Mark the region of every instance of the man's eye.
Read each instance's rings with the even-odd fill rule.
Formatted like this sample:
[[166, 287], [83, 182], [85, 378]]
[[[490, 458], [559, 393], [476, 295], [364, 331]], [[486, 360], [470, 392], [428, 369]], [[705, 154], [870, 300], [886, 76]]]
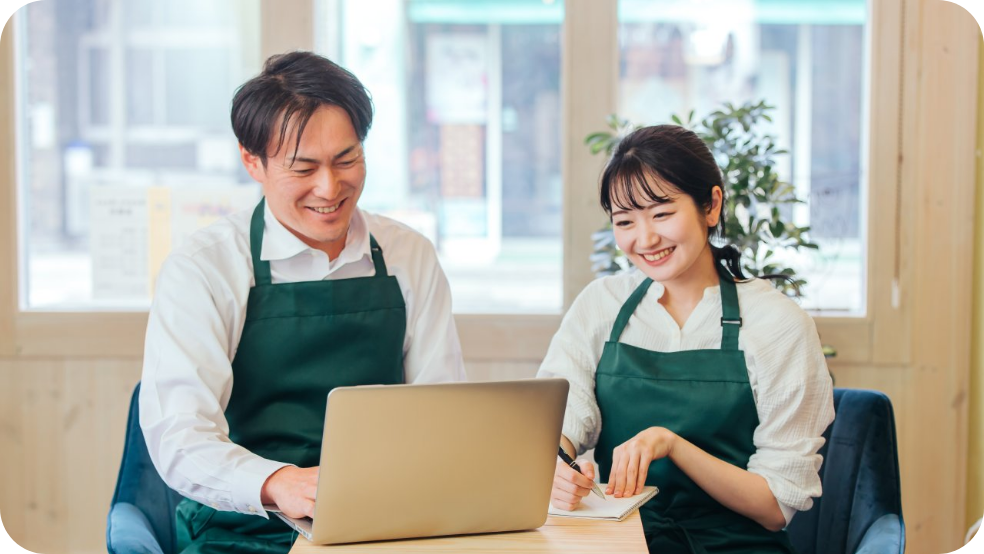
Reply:
[[356, 163], [357, 159], [358, 158], [354, 159], [346, 160], [343, 161], [339, 161], [338, 164], [341, 167], [349, 167]]
[[313, 173], [315, 169], [300, 169], [298, 170], [293, 170], [295, 174], [303, 175], [307, 175]]
[[631, 222], [626, 220], [622, 220], [624, 221], [620, 221], [614, 222], [614, 225], [618, 227], [623, 227], [627, 226], [631, 224]]

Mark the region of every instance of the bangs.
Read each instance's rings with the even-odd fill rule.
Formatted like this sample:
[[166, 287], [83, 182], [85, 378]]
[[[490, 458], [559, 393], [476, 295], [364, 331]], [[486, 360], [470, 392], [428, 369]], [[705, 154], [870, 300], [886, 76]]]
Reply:
[[653, 204], [664, 204], [672, 201], [671, 195], [675, 196], [679, 191], [654, 171], [645, 167], [633, 159], [636, 163], [627, 163], [613, 176], [610, 188], [610, 213], [616, 208], [623, 210], [638, 210], [643, 209]]
[[299, 102], [288, 105], [284, 110], [281, 120], [281, 127], [279, 133], [279, 138], [276, 150], [272, 155], [276, 157], [285, 146], [288, 136], [292, 131], [294, 134], [294, 148], [293, 155], [289, 157], [289, 162], [288, 167], [292, 167], [296, 158], [302, 136], [307, 124], [318, 107], [318, 105], [307, 102]]

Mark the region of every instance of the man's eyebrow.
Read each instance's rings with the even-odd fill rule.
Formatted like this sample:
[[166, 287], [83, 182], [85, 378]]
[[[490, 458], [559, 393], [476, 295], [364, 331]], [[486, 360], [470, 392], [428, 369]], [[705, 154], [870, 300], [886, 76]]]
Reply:
[[358, 143], [350, 146], [332, 157], [333, 162], [353, 152], [353, 150], [357, 148], [359, 145]]
[[[298, 156], [291, 159], [291, 165], [298, 162], [314, 164], [320, 164], [321, 160], [304, 156]], [[332, 157], [333, 162], [349, 154], [360, 145], [355, 143], [354, 145], [350, 146]]]

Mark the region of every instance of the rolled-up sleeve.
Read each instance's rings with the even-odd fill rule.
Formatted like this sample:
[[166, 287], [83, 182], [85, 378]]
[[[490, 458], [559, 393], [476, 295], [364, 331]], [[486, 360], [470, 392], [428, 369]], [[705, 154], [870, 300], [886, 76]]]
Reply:
[[834, 418], [832, 384], [814, 322], [804, 311], [789, 311], [788, 319], [775, 326], [767, 348], [751, 348], [755, 353], [750, 362], [750, 373], [755, 375], [754, 386], [759, 422], [753, 437], [756, 450], [748, 462], [748, 471], [763, 476], [779, 503], [788, 525], [796, 511], [809, 510], [822, 491], [819, 473], [823, 458], [817, 453], [824, 442], [822, 435]]
[[558, 377], [566, 379], [570, 384], [568, 400], [563, 425], [563, 433], [572, 443], [579, 455], [596, 446], [601, 430], [601, 415], [595, 395], [595, 373], [611, 323], [605, 329], [605, 320], [602, 316], [610, 307], [601, 306], [600, 282], [595, 280], [575, 300], [563, 319], [559, 329], [551, 341], [549, 348], [537, 374], [538, 378]]

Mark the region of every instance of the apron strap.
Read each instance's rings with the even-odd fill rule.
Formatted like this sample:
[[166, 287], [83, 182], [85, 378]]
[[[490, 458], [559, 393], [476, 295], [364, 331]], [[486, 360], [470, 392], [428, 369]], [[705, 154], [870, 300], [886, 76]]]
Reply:
[[733, 278], [724, 269], [719, 266], [721, 299], [722, 305], [722, 316], [721, 320], [722, 332], [721, 350], [739, 350], [738, 340], [739, 336], [739, 330], [742, 324], [736, 286]]
[[621, 334], [632, 315], [653, 282], [651, 278], [645, 278], [635, 290], [622, 307], [614, 324], [610, 337], [609, 342], [618, 342]]
[[270, 285], [272, 282], [271, 271], [269, 262], [261, 260], [262, 241], [264, 228], [264, 214], [265, 198], [263, 197], [254, 210], [251, 221], [250, 230], [250, 247], [254, 271], [255, 286]]
[[370, 233], [370, 245], [372, 258], [375, 268], [375, 277], [384, 277], [388, 275], [387, 269], [385, 263], [382, 253], [382, 251], [373, 235]]

